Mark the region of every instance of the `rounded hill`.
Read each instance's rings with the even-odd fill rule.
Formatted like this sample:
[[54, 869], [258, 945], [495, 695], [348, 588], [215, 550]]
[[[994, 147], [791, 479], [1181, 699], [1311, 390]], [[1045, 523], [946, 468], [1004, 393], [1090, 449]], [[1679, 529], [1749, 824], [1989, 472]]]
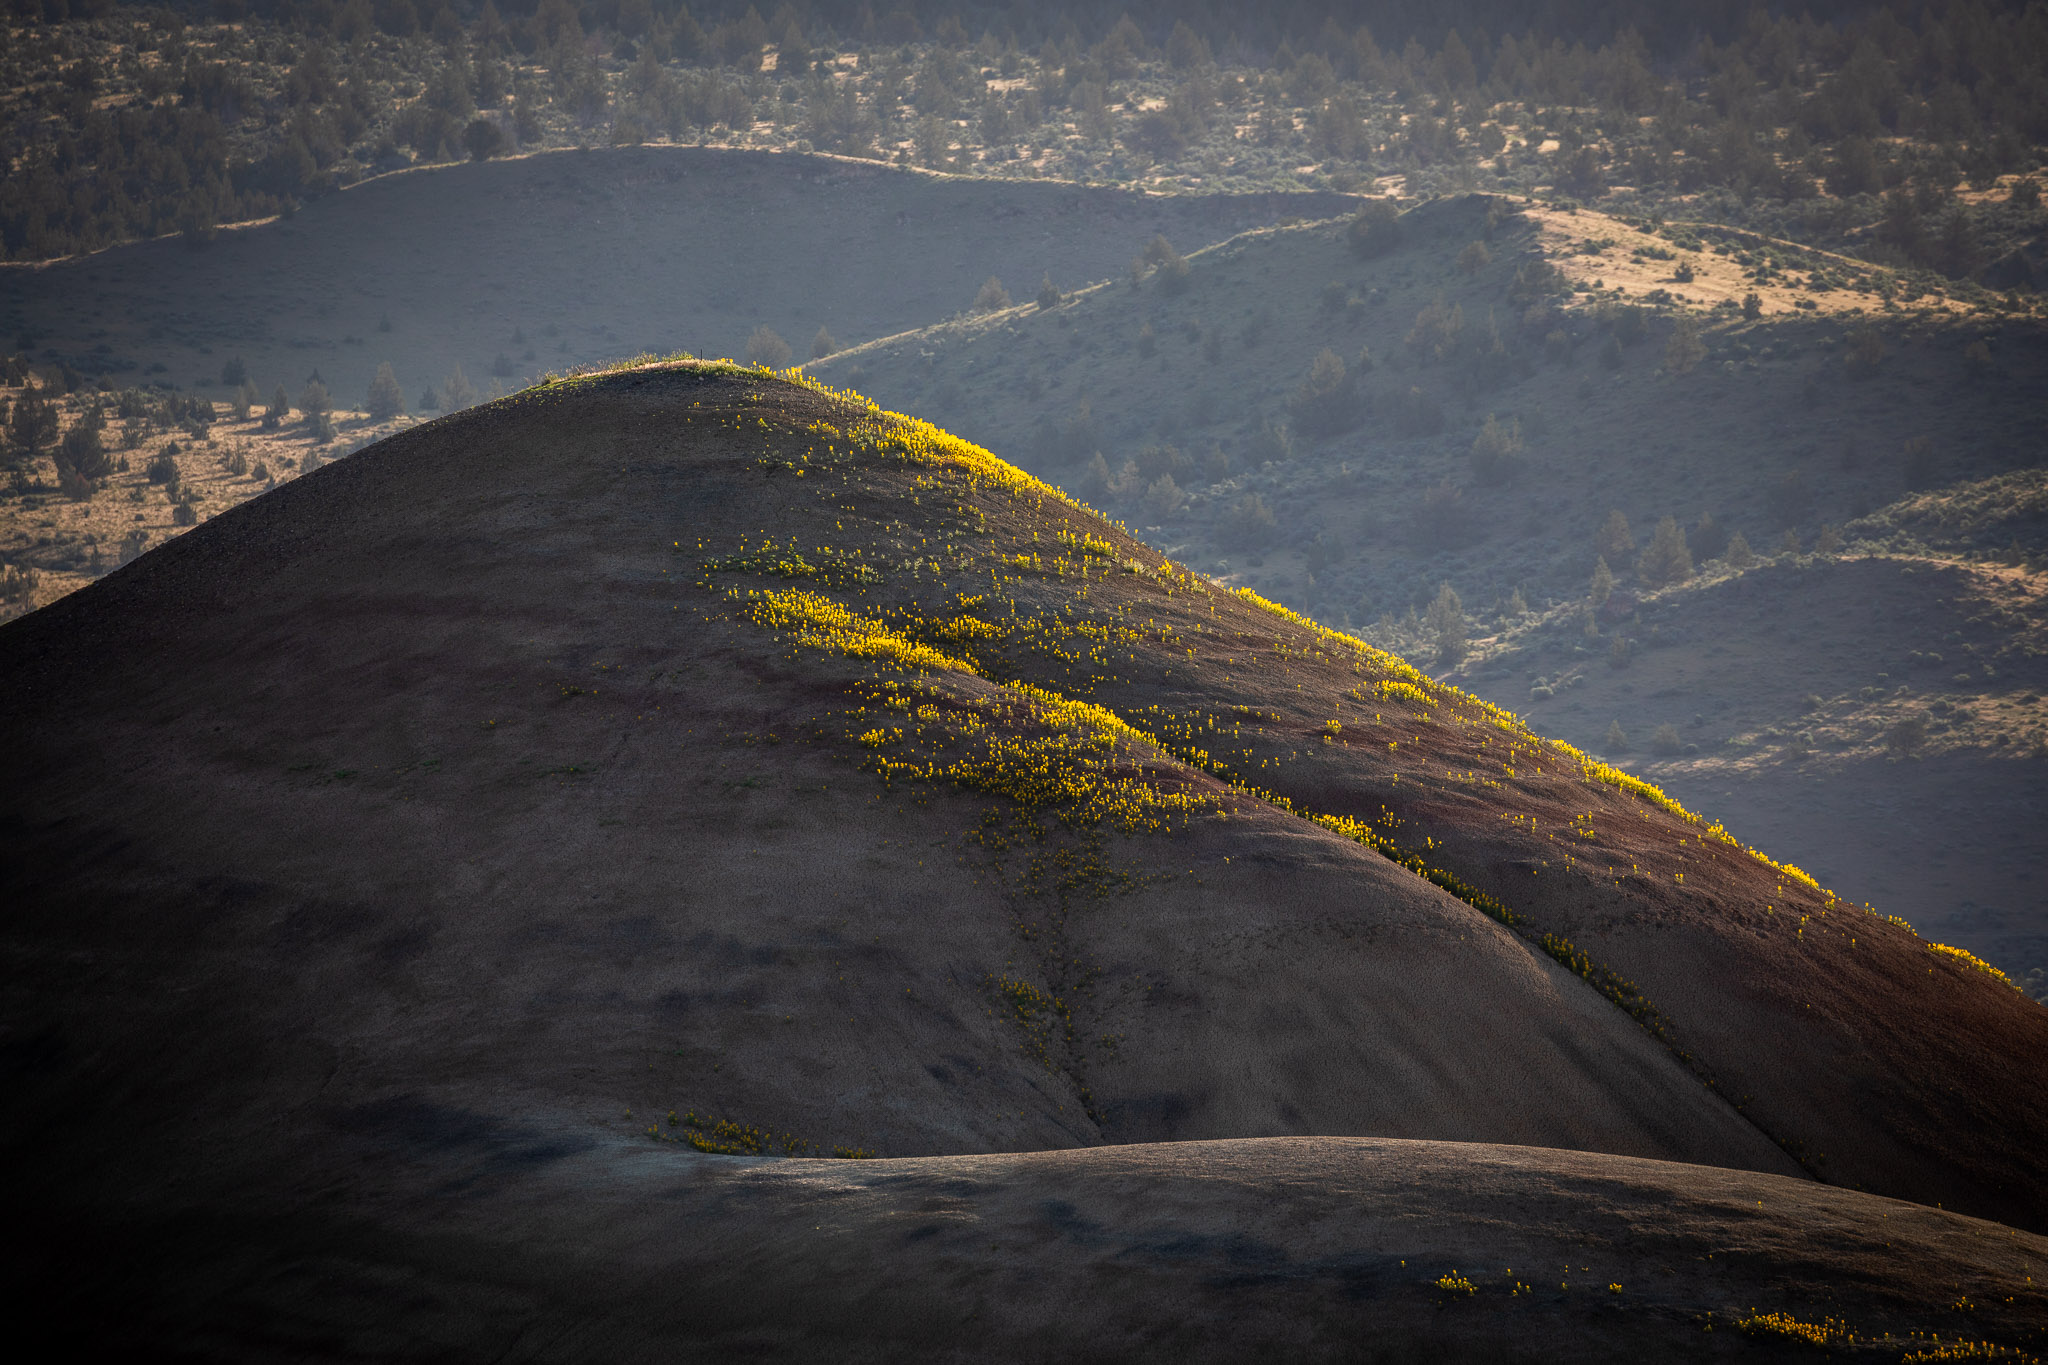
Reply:
[[[2048, 1015], [1982, 964], [1846, 903], [1650, 790], [1386, 655], [1187, 572], [986, 450], [795, 376], [679, 361], [559, 380], [407, 432], [234, 510], [0, 634], [7, 1053], [17, 1080], [3, 1136], [28, 1223], [81, 1250], [95, 1229], [159, 1225], [208, 1283], [189, 1324], [258, 1303], [287, 1340], [399, 1321], [369, 1306], [332, 1318], [337, 1264], [435, 1286], [413, 1343], [458, 1330], [453, 1298], [546, 1282], [478, 1269], [499, 1249], [567, 1236], [619, 1274], [646, 1267], [658, 1206], [606, 1220], [626, 1189], [719, 1230], [691, 1252], [798, 1278], [832, 1262], [749, 1236], [856, 1187], [884, 1191], [832, 1256], [948, 1220], [946, 1182], [1126, 1184], [1092, 1213], [1131, 1237], [1183, 1198], [1172, 1181], [1252, 1161], [1236, 1191], [1314, 1181], [1326, 1149], [1210, 1140], [1356, 1136], [1405, 1171], [1429, 1171], [1453, 1142], [1514, 1149], [1473, 1178], [1513, 1208], [1561, 1161], [1647, 1208], [1656, 1189], [1748, 1183], [1819, 1218], [1878, 1219], [1887, 1196], [1952, 1210], [1913, 1238], [2004, 1238], [2017, 1258], [2048, 1223], [2048, 1191], [2034, 1158], [2048, 1129]], [[544, 1319], [668, 1323], [568, 1275]], [[181, 1271], [78, 1274], [74, 1298], [119, 1282], [175, 1318]], [[1916, 1301], [1900, 1270], [1858, 1269], [1868, 1312], [1903, 1331]], [[293, 1228], [310, 1238], [299, 1283], [250, 1269]], [[2040, 1301], [2008, 1288], [2000, 1339], [2020, 1343]], [[940, 1165], [752, 1166], [758, 1156], [939, 1161]], [[1646, 1324], [1717, 1295], [1693, 1272]], [[1145, 1274], [1210, 1276], [1212, 1248]], [[1152, 1147], [1121, 1177], [1106, 1146]]]

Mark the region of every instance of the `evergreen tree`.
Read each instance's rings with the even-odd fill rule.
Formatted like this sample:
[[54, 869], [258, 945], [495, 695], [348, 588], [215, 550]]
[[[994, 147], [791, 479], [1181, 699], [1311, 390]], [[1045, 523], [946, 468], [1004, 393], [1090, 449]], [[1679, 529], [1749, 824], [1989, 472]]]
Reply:
[[838, 344], [825, 327], [821, 325], [814, 337], [810, 349], [810, 356], [812, 360], [822, 359], [839, 349]]
[[764, 324], [757, 327], [751, 335], [745, 347], [745, 357], [749, 364], [766, 366], [771, 369], [780, 369], [788, 366], [792, 356], [791, 348], [774, 330]]
[[1614, 590], [1615, 580], [1605, 558], [1596, 559], [1596, 566], [1589, 584], [1589, 602], [1596, 611], [1605, 605]]
[[34, 459], [56, 439], [59, 421], [55, 407], [30, 380], [14, 404], [10, 422], [10, 431], [16, 459]]
[[1649, 586], [1656, 587], [1684, 581], [1694, 573], [1692, 559], [1683, 534], [1672, 516], [1662, 518], [1637, 564], [1637, 576]]
[[113, 460], [104, 447], [102, 436], [104, 419], [99, 409], [93, 409], [76, 421], [65, 433], [56, 450], [55, 459], [61, 477], [68, 474], [76, 482], [86, 487], [88, 493], [113, 472]]
[[1453, 667], [1463, 661], [1468, 649], [1467, 626], [1460, 599], [1449, 583], [1445, 581], [1431, 603], [1424, 622], [1435, 637], [1437, 662]]
[[385, 361], [379, 367], [369, 387], [366, 399], [366, 410], [372, 421], [383, 422], [404, 413], [406, 409], [402, 392], [390, 363]]
[[1680, 317], [1674, 324], [1665, 350], [1665, 368], [1672, 374], [1686, 374], [1696, 368], [1706, 355], [1706, 348], [1700, 337], [1698, 320], [1688, 313]]
[[1611, 511], [1595, 539], [1596, 555], [1605, 560], [1626, 565], [1634, 556], [1636, 542], [1626, 517], [1618, 508]]
[[440, 406], [445, 412], [456, 412], [478, 402], [479, 395], [473, 384], [467, 378], [461, 366], [458, 362], [440, 388]]

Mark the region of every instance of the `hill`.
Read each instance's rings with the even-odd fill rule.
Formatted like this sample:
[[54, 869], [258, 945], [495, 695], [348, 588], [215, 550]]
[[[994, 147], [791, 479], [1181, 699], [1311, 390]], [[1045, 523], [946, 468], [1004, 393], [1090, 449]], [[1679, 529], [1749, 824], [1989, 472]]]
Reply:
[[340, 402], [355, 404], [381, 363], [391, 363], [410, 405], [460, 369], [478, 389], [522, 383], [542, 372], [643, 350], [741, 354], [764, 325], [803, 359], [822, 328], [846, 345], [966, 311], [991, 275], [1026, 297], [1049, 272], [1063, 288], [1120, 271], [1147, 238], [1160, 232], [1191, 245], [1220, 240], [1254, 224], [1344, 211], [1350, 196], [1309, 192], [1174, 197], [1051, 182], [979, 181], [829, 157], [692, 147], [630, 147], [562, 151], [378, 177], [316, 201], [299, 212], [223, 233], [202, 251], [171, 237], [36, 266], [0, 268], [0, 330], [22, 339], [31, 359], [124, 384], [166, 382], [224, 400], [234, 392], [221, 371], [236, 359], [265, 398], [280, 383], [293, 395], [315, 370]]
[[[1335, 1321], [1424, 1330], [1470, 1249], [1505, 1267], [1691, 1190], [1675, 1224], [1611, 1243], [1677, 1275], [1638, 1318], [1544, 1288], [1529, 1316], [1493, 1269], [1470, 1338], [1554, 1355], [1595, 1327], [1623, 1353], [1698, 1330], [1699, 1314], [1850, 1313], [1866, 1335], [1975, 1329], [2011, 1345], [2038, 1345], [2040, 1302], [2022, 1267], [2048, 1217], [2037, 1152], [2048, 1114], [2038, 1067], [2048, 1016], [1981, 963], [1841, 901], [1638, 783], [1381, 653], [1187, 571], [983, 450], [828, 390], [730, 366], [675, 363], [559, 380], [393, 437], [224, 514], [0, 632], [7, 1018], [15, 1097], [0, 1133], [24, 1226], [49, 1231], [39, 1279], [86, 1324], [143, 1322], [157, 1343], [282, 1342], [416, 1354], [491, 1350], [490, 1301], [580, 1358], [642, 1325], [764, 1341], [763, 1294], [837, 1264], [935, 1266], [973, 1279], [989, 1265], [944, 1231], [969, 1219], [1036, 1244], [1009, 1265], [1076, 1264], [1060, 1248], [1139, 1239], [1146, 1295], [1102, 1310], [1156, 1354], [1162, 1304], [1210, 1266], [1323, 1258], [1292, 1280]], [[1383, 1236], [1330, 1206], [1327, 1191], [1447, 1179], [1474, 1168], [1479, 1212]], [[1553, 1149], [1535, 1152], [1356, 1144], [1087, 1153], [1099, 1145], [1342, 1134]], [[1773, 1301], [1749, 1272], [1694, 1268], [1742, 1209], [1736, 1246], [1782, 1257]], [[619, 1294], [658, 1266], [713, 1266], [746, 1294]], [[147, 1267], [109, 1266], [96, 1250], [113, 1228], [163, 1230]], [[782, 1240], [843, 1200], [847, 1240], [813, 1253]], [[927, 1163], [754, 1168], [739, 1158], [836, 1153]], [[1906, 1251], [1879, 1261], [1869, 1234], [1896, 1210]], [[1966, 1300], [1918, 1279], [1947, 1247]], [[834, 1299], [805, 1320], [815, 1342], [849, 1329]], [[1224, 1182], [1211, 1213], [1185, 1213], [1189, 1178]], [[574, 1244], [581, 1271], [514, 1254]], [[1067, 1149], [1077, 1166], [985, 1154]], [[1559, 1180], [1596, 1203], [1559, 1209]]]
[[[1098, 287], [1049, 312], [1024, 307], [879, 340], [818, 362], [812, 372], [934, 415], [1125, 519], [1152, 545], [1419, 662], [1613, 761], [1635, 764], [1739, 830], [1771, 829], [1797, 861], [1838, 871], [1843, 893], [1902, 915], [2024, 974], [2048, 971], [2041, 938], [2048, 912], [2024, 876], [2037, 850], [2048, 727], [2031, 605], [2043, 592], [2034, 394], [2048, 378], [2048, 333], [1937, 292], [1907, 299], [1866, 265], [1747, 234], [1474, 196], [1422, 205], [1400, 216], [1256, 230], [1144, 276]], [[1864, 758], [1848, 783], [1810, 781], [1837, 757], [1808, 762], [1821, 700]], [[1869, 801], [1922, 822], [1936, 847], [1976, 846], [1934, 877]], [[1903, 719], [1944, 727], [1957, 707], [1982, 719], [1899, 754], [1882, 737]], [[1664, 517], [1676, 559], [1646, 554]], [[1668, 756], [1650, 745], [1663, 725], [1678, 729]]]

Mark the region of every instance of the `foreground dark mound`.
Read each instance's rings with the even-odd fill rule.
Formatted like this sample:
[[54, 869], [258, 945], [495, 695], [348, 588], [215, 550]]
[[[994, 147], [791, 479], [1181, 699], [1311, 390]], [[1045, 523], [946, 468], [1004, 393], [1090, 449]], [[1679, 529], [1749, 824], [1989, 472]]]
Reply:
[[[493, 1257], [577, 1254], [596, 1276], [651, 1274], [650, 1238], [750, 1234], [746, 1198], [664, 1205], [613, 1168], [695, 1182], [709, 1152], [902, 1156], [1336, 1133], [1569, 1149], [1836, 1182], [2037, 1229], [2048, 1221], [2039, 1168], [2048, 1016], [1998, 979], [1741, 848], [1641, 789], [1400, 664], [1188, 575], [984, 452], [832, 394], [724, 367], [669, 366], [556, 384], [411, 432], [239, 509], [0, 634], [0, 800], [11, 1100], [3, 1131], [16, 1204], [71, 1256], [46, 1259], [67, 1294], [243, 1304], [178, 1317], [195, 1334], [303, 1311], [331, 1349], [424, 1354], [485, 1341], [493, 1288], [462, 1267]], [[1809, 1272], [1876, 1313], [1952, 1306], [1950, 1287], [1840, 1260]], [[445, 1322], [369, 1292], [384, 1274], [444, 1283]], [[930, 1221], [907, 1197], [859, 1243], [878, 1258]], [[326, 1337], [307, 1301], [358, 1295], [362, 1338]], [[1691, 1177], [1583, 1158], [1642, 1200]], [[148, 1225], [151, 1268], [108, 1263], [104, 1238]], [[1064, 1179], [1106, 1153], [1016, 1177], [1054, 1201]], [[615, 1315], [562, 1281], [564, 1323]], [[1751, 1308], [1701, 1288], [1698, 1311]], [[1255, 1157], [1291, 1187], [1290, 1155]], [[1845, 1190], [1827, 1208], [1884, 1212]], [[1139, 1197], [1122, 1235], [1150, 1237]]]
[[[256, 1359], [806, 1360], [1223, 1361], [1255, 1359], [1601, 1361], [1738, 1358], [1862, 1360], [2020, 1359], [2043, 1341], [2048, 1295], [2035, 1280], [2048, 1240], [1959, 1215], [1780, 1176], [1542, 1149], [1368, 1138], [1279, 1138], [858, 1162], [712, 1157], [597, 1136], [586, 1125], [442, 1124], [415, 1113], [413, 1125], [322, 1144], [321, 1169], [355, 1190], [413, 1188], [413, 1199], [311, 1204], [284, 1220], [272, 1200], [230, 1196], [123, 1225], [135, 1241], [212, 1254], [150, 1265], [103, 1334], [114, 1345]], [[78, 1292], [40, 1262], [21, 1275], [42, 1311], [73, 1321]], [[76, 1225], [34, 1228], [39, 1244], [92, 1255]]]

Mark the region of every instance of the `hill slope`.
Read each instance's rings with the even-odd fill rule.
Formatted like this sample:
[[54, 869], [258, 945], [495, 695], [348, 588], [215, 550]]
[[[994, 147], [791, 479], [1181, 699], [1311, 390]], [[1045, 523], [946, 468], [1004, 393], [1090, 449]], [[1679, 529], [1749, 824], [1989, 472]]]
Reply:
[[1063, 289], [1117, 274], [1155, 232], [1192, 247], [1280, 217], [1345, 212], [1352, 198], [1328, 193], [1163, 196], [1053, 182], [965, 180], [828, 157], [683, 147], [635, 147], [553, 153], [384, 176], [318, 200], [294, 216], [226, 233], [202, 251], [168, 238], [38, 266], [0, 267], [0, 325], [39, 361], [68, 363], [87, 375], [111, 372], [117, 383], [166, 381], [229, 397], [219, 378], [225, 361], [238, 356], [265, 399], [281, 383], [294, 398], [315, 369], [342, 405], [359, 403], [380, 363], [391, 363], [410, 403], [460, 365], [477, 388], [639, 349], [741, 353], [755, 327], [771, 326], [803, 357], [821, 326], [847, 345], [965, 311], [991, 274], [1026, 298], [1048, 271]]
[[[1424, 617], [1446, 583], [1456, 592], [1470, 651], [1430, 666], [1572, 743], [1641, 769], [1748, 836], [1764, 829], [1793, 861], [1829, 868], [1846, 898], [1877, 904], [2020, 975], [2048, 970], [2048, 906], [2010, 875], [2037, 855], [2048, 730], [2038, 638], [2030, 629], [1986, 627], [2046, 592], [2035, 420], [2048, 354], [2038, 323], [1956, 314], [1952, 299], [1885, 297], [1867, 268], [1766, 238], [1469, 196], [1416, 207], [1366, 256], [1344, 222], [1256, 230], [1191, 255], [1186, 277], [1102, 286], [1060, 308], [955, 320], [830, 356], [811, 371], [942, 421], [1123, 518], [1150, 543], [1196, 567], [1418, 660], [1437, 659], [1439, 640]], [[1756, 761], [1814, 729], [1810, 698], [1823, 699], [1868, 752], [1885, 726], [1960, 707], [1993, 721], [1940, 737], [1941, 765], [1885, 762], [1839, 784], [1807, 781], [1818, 766]], [[1635, 565], [1666, 515], [1704, 579], [1666, 584]], [[1865, 797], [1915, 814], [1929, 843], [1977, 850], [1930, 878], [1903, 821], [1871, 816]], [[1649, 756], [1650, 736], [1667, 723], [1698, 751], [1683, 762]], [[1677, 373], [1670, 343], [1682, 321], [1700, 327], [1700, 360]], [[1587, 587], [1604, 552], [1619, 592], [1591, 613]], [[1319, 352], [1339, 367], [1323, 396], [1312, 393]], [[1756, 552], [1746, 570], [1726, 562], [1733, 532]], [[1964, 571], [1984, 590], [1932, 591]], [[1604, 542], [1615, 515], [1626, 521], [1619, 546]], [[1739, 707], [1726, 683], [1740, 660]], [[1617, 721], [1633, 747], [1607, 744]], [[1755, 320], [1735, 305], [1754, 292]]]
[[[14, 701], [0, 748], [9, 1058], [19, 1078], [3, 1141], [35, 1217], [76, 1229], [230, 1208], [246, 1229], [193, 1231], [192, 1255], [242, 1257], [292, 1225], [396, 1266], [432, 1192], [455, 1179], [487, 1245], [567, 1226], [522, 1204], [577, 1150], [662, 1137], [710, 1152], [982, 1153], [1148, 1141], [1327, 1133], [1533, 1145], [1813, 1178], [2042, 1228], [2045, 1014], [1991, 974], [1824, 893], [1631, 783], [1391, 659], [1186, 572], [981, 450], [840, 396], [724, 366], [669, 365], [554, 383], [396, 437], [251, 502], [0, 633], [0, 685]], [[604, 1265], [644, 1266], [638, 1220], [598, 1236]], [[467, 1252], [418, 1250], [449, 1274]]]

